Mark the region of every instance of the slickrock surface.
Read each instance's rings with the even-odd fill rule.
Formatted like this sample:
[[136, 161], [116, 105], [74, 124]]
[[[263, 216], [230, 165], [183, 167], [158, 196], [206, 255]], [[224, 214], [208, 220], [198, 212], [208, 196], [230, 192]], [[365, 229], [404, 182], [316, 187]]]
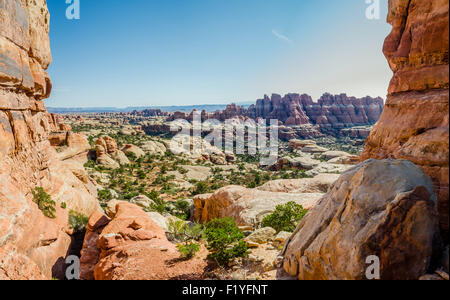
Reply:
[[386, 106], [380, 120], [373, 130], [369, 138], [362, 158], [396, 158], [409, 160], [420, 166], [433, 180], [438, 196], [438, 206], [440, 217], [440, 225], [443, 237], [448, 241], [449, 219], [449, 100], [449, 2], [445, 0], [416, 1], [412, 0], [390, 0], [388, 21], [393, 27], [391, 34], [387, 38], [384, 45], [384, 51], [394, 75], [389, 87], [389, 93]]
[[288, 202], [293, 201], [301, 205], [306, 209], [314, 207], [328, 189], [334, 182], [338, 176], [334, 174], [322, 174], [315, 178], [311, 178], [294, 180], [283, 180], [271, 181], [260, 187], [255, 189], [250, 189], [239, 186], [228, 186], [218, 190], [212, 194], [200, 195], [193, 198], [195, 207], [194, 220], [205, 223], [216, 218], [233, 217], [236, 222], [239, 226], [255, 226], [259, 224], [265, 216], [275, 211], [276, 206], [284, 204]]
[[[99, 207], [96, 200], [96, 190], [92, 191], [87, 182], [83, 182], [77, 177], [78, 173], [67, 166], [73, 162], [61, 161], [72, 156], [60, 158], [50, 144], [49, 136], [52, 131], [66, 131], [64, 140], [76, 143], [76, 136], [68, 137], [67, 132], [70, 128], [60, 124], [60, 120], [47, 112], [42, 100], [50, 95], [52, 84], [46, 71], [51, 61], [49, 34], [49, 15], [45, 0], [0, 0], [0, 7], [0, 279], [48, 279], [52, 277], [52, 269], [58, 269], [58, 262], [66, 256], [72, 238], [65, 232], [68, 228], [68, 213], [70, 209], [89, 215]], [[32, 200], [31, 190], [37, 186], [43, 187], [56, 203], [56, 219], [47, 219]], [[66, 203], [67, 209], [60, 208], [62, 202]], [[76, 149], [72, 154], [78, 154]]]
[[[175, 244], [170, 243], [167, 239], [164, 230], [153, 222], [149, 216], [138, 206], [128, 203], [119, 203], [116, 208], [116, 214], [110, 223], [98, 234], [99, 259], [94, 269], [94, 276], [96, 280], [158, 280], [181, 279], [200, 279], [206, 266], [206, 253], [204, 249], [195, 257], [188, 261], [182, 260]], [[92, 262], [87, 264], [87, 270], [91, 270], [95, 255], [94, 250], [90, 249], [92, 244], [89, 240], [85, 241], [82, 262], [87, 254], [86, 261]], [[85, 278], [91, 278], [88, 272]], [[98, 215], [91, 218], [98, 219]]]
[[330, 191], [303, 219], [285, 246], [284, 255], [284, 267], [285, 271], [301, 280], [311, 280], [346, 279], [351, 280], [366, 279], [366, 258], [375, 255], [379, 257], [381, 279], [417, 279], [427, 271], [433, 251], [433, 240], [438, 231], [438, 223], [436, 205], [436, 198], [431, 180], [421, 169], [408, 161], [396, 160], [368, 160], [341, 175]]

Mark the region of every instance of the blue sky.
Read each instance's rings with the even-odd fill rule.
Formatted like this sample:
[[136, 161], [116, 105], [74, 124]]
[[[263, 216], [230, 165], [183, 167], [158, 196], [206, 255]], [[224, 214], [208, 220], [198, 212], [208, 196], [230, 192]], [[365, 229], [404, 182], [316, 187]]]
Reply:
[[387, 1], [381, 1], [381, 20], [369, 20], [365, 18], [366, 0], [112, 0], [81, 0], [81, 19], [68, 21], [65, 13], [67, 5], [64, 0], [47, 0], [51, 16], [51, 43], [53, 62], [49, 69], [54, 86], [53, 94], [45, 103], [52, 107], [137, 106], [212, 104], [253, 101], [265, 94], [297, 92], [311, 94], [315, 100], [325, 92], [350, 94], [359, 97], [367, 95], [385, 97], [389, 80], [392, 74], [382, 53], [383, 41], [391, 27], [386, 23]]

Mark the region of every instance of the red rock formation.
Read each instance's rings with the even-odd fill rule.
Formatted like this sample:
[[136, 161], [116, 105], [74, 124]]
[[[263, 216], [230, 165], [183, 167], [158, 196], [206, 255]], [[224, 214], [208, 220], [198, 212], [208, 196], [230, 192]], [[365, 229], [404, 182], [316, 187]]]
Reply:
[[[167, 240], [164, 230], [154, 223], [148, 215], [139, 207], [131, 203], [123, 202], [116, 205], [116, 215], [104, 228], [107, 218], [96, 214], [91, 217], [88, 234], [85, 240], [81, 258], [83, 278], [89, 279], [93, 277], [97, 280], [158, 280], [181, 279], [200, 279], [206, 266], [206, 251], [202, 250], [199, 256], [188, 261], [180, 259], [180, 255], [175, 245]], [[97, 243], [98, 251], [94, 248]]]
[[[72, 209], [88, 215], [99, 207], [91, 188], [76, 176], [82, 174], [73, 169], [72, 162], [62, 161], [50, 144], [49, 135], [51, 131], [58, 130], [58, 117], [48, 114], [42, 100], [51, 94], [51, 82], [46, 70], [51, 61], [49, 37], [49, 15], [45, 0], [9, 0], [0, 2], [0, 279], [35, 279], [52, 278], [52, 268], [58, 268], [57, 262], [64, 259], [72, 239], [66, 232], [68, 228], [68, 211]], [[56, 203], [56, 219], [46, 218], [33, 201], [31, 192], [36, 186], [43, 187]], [[67, 209], [61, 209], [61, 202], [66, 202]]]
[[422, 167], [425, 172], [433, 179], [438, 197], [438, 206], [442, 234], [448, 241], [449, 215], [449, 97], [449, 0], [430, 0], [426, 1], [404, 0], [390, 0], [388, 21], [393, 27], [391, 34], [387, 37], [384, 46], [384, 52], [394, 73], [389, 89], [389, 93], [386, 106], [380, 120], [371, 133], [364, 152], [361, 158], [400, 158], [407, 159]]
[[[383, 109], [383, 99], [367, 97], [359, 99], [353, 97], [349, 97], [345, 94], [337, 95], [325, 94], [320, 98], [318, 102], [313, 102], [312, 98], [308, 95], [288, 94], [283, 97], [274, 93], [271, 97], [265, 96], [264, 99], [257, 100], [256, 104], [250, 106], [247, 110], [245, 107], [234, 104], [228, 105], [225, 110], [212, 113], [208, 113], [202, 110], [201, 117], [202, 121], [209, 119], [215, 119], [221, 121], [234, 118], [238, 118], [242, 120], [250, 119], [257, 120], [261, 119], [268, 121], [272, 119], [279, 120], [279, 125], [291, 126], [314, 125], [326, 133], [334, 135], [340, 135], [340, 129], [345, 128], [363, 125], [372, 125], [378, 121]], [[168, 120], [184, 119], [192, 121], [193, 117], [193, 112], [188, 115], [182, 112], [176, 112], [169, 117]], [[320, 135], [319, 130], [313, 135], [308, 135], [308, 137]], [[364, 138], [368, 136], [367, 132], [361, 132]], [[300, 135], [294, 135], [293, 137], [304, 137]]]

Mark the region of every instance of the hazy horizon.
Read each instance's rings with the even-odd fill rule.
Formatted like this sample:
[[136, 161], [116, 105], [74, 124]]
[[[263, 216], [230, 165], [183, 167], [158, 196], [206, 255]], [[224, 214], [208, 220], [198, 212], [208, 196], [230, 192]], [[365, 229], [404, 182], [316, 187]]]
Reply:
[[65, 14], [67, 6], [64, 1], [48, 1], [51, 17], [50, 32], [53, 61], [49, 69], [54, 88], [51, 98], [44, 101], [49, 107], [115, 107], [119, 108], [132, 107], [204, 105], [254, 102], [265, 94], [307, 93], [316, 101], [324, 93], [339, 94], [343, 93], [359, 98], [367, 96], [385, 98], [392, 73], [382, 52], [383, 41], [390, 31], [390, 26], [386, 23], [387, 3], [381, 3], [381, 19], [368, 21], [365, 16], [366, 2], [362, 0], [327, 1], [269, 0], [263, 2], [256, 0], [232, 0], [224, 2], [204, 0], [189, 1], [177, 0], [160, 1], [144, 0], [89, 1], [81, 0], [81, 20], [67, 20]]

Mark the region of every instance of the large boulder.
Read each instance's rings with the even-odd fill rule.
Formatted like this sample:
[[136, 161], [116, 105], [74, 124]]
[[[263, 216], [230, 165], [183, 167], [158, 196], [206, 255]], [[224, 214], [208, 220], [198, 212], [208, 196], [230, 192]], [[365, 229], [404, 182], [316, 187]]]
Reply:
[[319, 279], [366, 279], [367, 258], [374, 255], [379, 257], [381, 279], [417, 279], [428, 270], [433, 252], [433, 242], [438, 230], [438, 223], [436, 207], [436, 197], [431, 179], [418, 167], [409, 161], [401, 160], [387, 160], [381, 161], [369, 160], [344, 173], [334, 185], [330, 191], [303, 219], [287, 243], [284, 252], [284, 270], [302, 280]]

